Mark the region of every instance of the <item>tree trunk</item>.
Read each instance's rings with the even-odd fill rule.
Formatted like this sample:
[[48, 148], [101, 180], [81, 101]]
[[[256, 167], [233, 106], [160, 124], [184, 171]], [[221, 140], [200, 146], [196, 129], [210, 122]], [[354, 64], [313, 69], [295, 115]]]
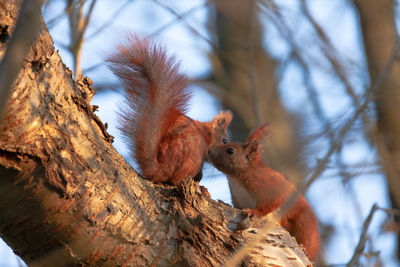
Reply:
[[[381, 163], [385, 170], [389, 192], [393, 208], [400, 209], [400, 98], [400, 62], [397, 58], [399, 54], [399, 42], [395, 22], [395, 2], [392, 0], [384, 0], [380, 1], [370, 0], [356, 0], [355, 3], [358, 10], [361, 24], [365, 51], [368, 64], [368, 68], [374, 96], [377, 115], [377, 136], [376, 141]], [[398, 248], [397, 257], [400, 261], [400, 239], [398, 236]], [[400, 225], [400, 217], [395, 216], [398, 225]], [[381, 83], [380, 86], [375, 87], [377, 83]]]
[[[203, 196], [197, 183], [191, 180], [178, 187], [156, 185], [140, 177], [112, 147], [113, 137], [107, 133], [106, 128], [95, 114], [90, 102], [95, 92], [89, 78], [72, 79], [71, 72], [62, 62], [43, 23], [41, 33], [30, 49], [9, 96], [3, 120], [0, 125], [0, 235], [27, 264], [41, 266], [80, 266], [85, 264], [96, 266], [219, 266], [229, 259], [235, 250], [254, 235], [252, 230], [238, 230], [242, 220], [238, 210]], [[296, 266], [311, 264], [287, 232], [276, 226], [247, 259], [247, 265], [268, 264], [284, 264], [289, 261]], [[17, 16], [17, 1], [0, 0], [1, 55], [4, 55], [7, 43]], [[259, 253], [266, 253], [264, 259]], [[273, 254], [275, 258], [266, 257]]]
[[212, 81], [218, 86], [218, 90], [211, 90], [225, 106], [233, 111], [235, 120], [231, 122], [231, 128], [236, 129], [233, 133], [240, 141], [244, 141], [250, 130], [266, 122], [270, 122], [270, 130], [264, 148], [266, 160], [270, 167], [285, 174], [291, 180], [295, 183], [299, 183], [304, 177], [304, 168], [303, 159], [298, 155], [302, 155], [302, 144], [298, 131], [300, 121], [288, 112], [281, 102], [280, 96], [275, 75], [277, 64], [266, 52], [263, 39], [265, 30], [260, 21], [259, 12], [257, 1], [227, 0], [220, 0], [215, 2], [215, 12], [211, 29], [215, 37], [216, 48], [210, 56], [213, 66], [213, 72]]

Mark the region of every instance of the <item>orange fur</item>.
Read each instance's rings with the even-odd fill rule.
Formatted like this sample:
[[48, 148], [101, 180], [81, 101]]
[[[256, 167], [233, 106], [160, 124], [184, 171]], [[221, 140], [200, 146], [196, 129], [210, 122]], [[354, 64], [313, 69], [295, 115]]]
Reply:
[[[246, 209], [251, 213], [260, 216], [265, 215], [279, 208], [290, 196], [296, 190], [295, 186], [280, 173], [268, 168], [262, 160], [262, 139], [268, 127], [264, 124], [255, 130], [248, 138], [245, 144], [237, 143], [233, 143], [216, 146], [210, 149], [209, 156], [211, 163], [218, 169], [226, 174], [228, 178], [232, 196], [232, 200], [235, 207]], [[281, 219], [281, 225], [286, 228], [291, 235], [295, 236], [297, 242], [303, 246], [307, 255], [314, 261], [319, 249], [319, 241], [318, 224], [317, 219], [311, 207], [304, 197], [299, 195], [293, 205]]]
[[187, 176], [200, 180], [203, 163], [207, 158], [208, 149], [215, 144], [221, 144], [227, 140], [226, 129], [232, 118], [230, 112], [222, 112], [210, 122], [200, 122], [183, 115], [186, 111], [190, 97], [190, 93], [187, 89], [189, 79], [179, 71], [179, 65], [173, 57], [168, 57], [163, 47], [155, 45], [147, 39], [141, 38], [132, 35], [127, 38], [126, 43], [117, 46], [117, 52], [109, 57], [108, 61], [111, 69], [120, 79], [124, 88], [125, 96], [125, 105], [121, 110], [121, 124], [120, 128], [141, 170], [142, 175], [158, 183], [169, 183], [178, 186]]

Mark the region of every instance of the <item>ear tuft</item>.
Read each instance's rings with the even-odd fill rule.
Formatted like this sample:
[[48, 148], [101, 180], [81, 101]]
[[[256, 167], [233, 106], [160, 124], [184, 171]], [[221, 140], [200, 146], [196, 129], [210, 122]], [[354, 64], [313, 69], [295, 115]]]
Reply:
[[251, 161], [256, 158], [261, 156], [262, 150], [262, 146], [260, 142], [256, 139], [252, 139], [244, 145], [244, 150], [246, 157], [247, 160]]
[[212, 122], [212, 127], [216, 129], [223, 129], [225, 130], [228, 126], [232, 119], [232, 113], [229, 111], [220, 111], [219, 115], [215, 116]]
[[251, 142], [252, 140], [256, 140], [259, 142], [257, 143], [262, 143], [263, 137], [267, 134], [268, 130], [269, 123], [265, 123], [260, 126], [252, 131], [248, 138], [246, 142], [247, 143]]
[[263, 150], [262, 145], [263, 137], [267, 134], [268, 128], [268, 123], [264, 123], [264, 124], [253, 130], [247, 139], [244, 148], [246, 154], [246, 158], [250, 161], [256, 158], [261, 156]]

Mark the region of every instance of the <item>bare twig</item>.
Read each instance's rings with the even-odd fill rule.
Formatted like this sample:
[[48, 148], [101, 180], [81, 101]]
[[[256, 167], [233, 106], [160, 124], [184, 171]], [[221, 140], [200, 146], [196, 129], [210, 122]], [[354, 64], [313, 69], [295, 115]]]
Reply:
[[356, 247], [352, 257], [349, 262], [346, 266], [347, 267], [355, 266], [358, 262], [359, 258], [363, 252], [367, 238], [367, 232], [375, 211], [379, 209], [377, 205], [378, 204], [374, 204], [371, 209], [368, 216], [367, 217], [363, 224], [361, 235], [357, 246]]
[[[393, 49], [392, 56], [387, 63], [385, 67], [372, 84], [370, 88], [365, 94], [364, 99], [354, 112], [352, 117], [348, 119], [346, 123], [339, 130], [337, 135], [332, 139], [332, 143], [329, 149], [323, 158], [319, 160], [317, 165], [309, 176], [305, 183], [299, 186], [299, 190], [293, 193], [291, 197], [284, 203], [278, 211], [278, 221], [291, 207], [298, 196], [299, 193], [304, 193], [309, 186], [326, 170], [332, 154], [341, 148], [344, 139], [346, 135], [352, 127], [355, 122], [368, 106], [374, 93], [383, 83], [387, 77], [400, 49], [400, 42], [398, 41]], [[252, 243], [251, 244], [247, 244], [232, 257], [236, 261], [229, 261], [229, 263], [237, 264], [245, 257], [249, 250]], [[260, 233], [259, 239], [255, 239], [254, 243], [261, 241], [262, 236]], [[365, 227], [369, 227], [369, 224], [364, 223]], [[266, 232], [270, 229], [268, 225]], [[362, 241], [360, 238], [360, 244]]]
[[203, 8], [212, 3], [212, 1], [208, 1], [208, 2], [202, 4], [198, 6], [192, 8], [181, 14], [180, 14], [179, 18], [177, 15], [176, 19], [173, 20], [163, 25], [159, 28], [150, 34], [149, 37], [150, 37], [154, 36], [158, 34], [175, 23], [182, 20], [184, 18], [191, 14], [193, 12], [201, 8]]
[[172, 14], [176, 16], [179, 20], [183, 22], [189, 30], [199, 37], [204, 40], [211, 46], [215, 49], [217, 49], [217, 46], [210, 40], [204, 36], [198, 31], [186, 22], [185, 17], [178, 13], [173, 9], [167, 5], [165, 3], [158, 0], [153, 0], [153, 2], [154, 2], [168, 11]]
[[250, 83], [250, 90], [252, 102], [252, 106], [254, 114], [256, 125], [260, 125], [261, 121], [259, 109], [260, 108], [258, 98], [256, 78], [256, 72], [254, 60], [254, 48], [253, 50], [254, 42], [253, 44], [254, 37], [253, 20], [254, 16], [253, 12], [255, 9], [254, 7], [253, 9], [254, 1], [250, 1], [248, 11], [247, 17], [249, 30], [248, 29], [247, 46], [248, 71]]
[[80, 2], [78, 1], [75, 2], [69, 5], [67, 5], [61, 13], [57, 15], [46, 23], [47, 27], [50, 28], [54, 26], [57, 22], [59, 20], [66, 14], [70, 13]]
[[314, 110], [314, 114], [315, 114], [325, 128], [324, 132], [333, 140], [334, 133], [331, 124], [324, 114], [323, 110], [320, 104], [317, 99], [317, 90], [313, 87], [310, 76], [310, 67], [306, 62], [304, 58], [304, 53], [299, 45], [295, 41], [292, 36], [295, 36], [290, 28], [285, 22], [281, 13], [278, 6], [272, 1], [259, 0], [260, 5], [269, 11], [271, 11], [274, 15], [271, 19], [274, 23], [281, 33], [283, 37], [292, 47], [292, 51], [291, 56], [297, 61], [304, 71], [303, 80], [306, 89], [307, 89], [310, 101]]
[[95, 30], [88, 38], [89, 39], [95, 36], [103, 31], [108, 27], [112, 25], [116, 20], [115, 18], [123, 11], [126, 10], [126, 6], [127, 6], [133, 2], [132, 0], [126, 0], [110, 17], [110, 18]]
[[[90, 3], [89, 9], [85, 17], [83, 17], [83, 11], [84, 1], [78, 1], [79, 5], [74, 6], [74, 8], [70, 10], [68, 18], [69, 18], [71, 43], [69, 49], [73, 56], [75, 76], [76, 78], [82, 74], [81, 65], [81, 52], [84, 41], [84, 36], [97, 0], [92, 0], [91, 5]], [[74, 5], [73, 0], [68, 0], [69, 4], [68, 7]]]
[[332, 43], [327, 35], [323, 29], [314, 19], [310, 13], [305, 0], [301, 0], [301, 7], [305, 16], [309, 21], [317, 34], [323, 45], [321, 48], [325, 56], [331, 64], [334, 70], [337, 74], [345, 86], [347, 93], [349, 94], [355, 105], [357, 107], [359, 104], [358, 98], [351, 84], [346, 75], [345, 69], [336, 57], [337, 53]]
[[8, 98], [9, 93], [14, 82], [19, 72], [29, 48], [37, 36], [40, 30], [40, 16], [41, 12], [40, 10], [43, 0], [25, 0], [22, 4], [17, 22], [6, 52], [0, 64], [0, 119], [2, 119], [3, 114]]
[[[253, 115], [249, 109], [244, 105], [243, 104], [243, 99], [235, 94], [232, 93], [228, 90], [224, 88], [219, 86], [215, 83], [207, 80], [200, 79], [196, 79], [191, 81], [192, 84], [196, 84], [202, 87], [208, 92], [213, 95], [222, 102], [223, 105], [227, 107], [232, 106], [234, 106], [238, 113], [243, 115], [243, 117], [249, 117], [253, 116]], [[248, 123], [247, 127], [252, 127]]]
[[[322, 42], [323, 46], [321, 47], [324, 54], [332, 66], [333, 69], [339, 78], [345, 86], [345, 90], [350, 97], [355, 107], [359, 106], [360, 102], [350, 81], [347, 76], [346, 71], [342, 64], [337, 58], [337, 54], [336, 50], [333, 45], [328, 36], [323, 29], [314, 19], [309, 11], [305, 0], [301, 0], [301, 7], [306, 18], [308, 19]], [[361, 118], [365, 125], [369, 125], [370, 121], [368, 117], [365, 113], [361, 113]]]
[[333, 143], [328, 151], [322, 159], [318, 163], [314, 171], [307, 180], [306, 184], [301, 192], [305, 192], [303, 191], [310, 186], [312, 182], [314, 182], [325, 169], [329, 160], [329, 159], [334, 152], [341, 147], [341, 145], [346, 134], [352, 126], [359, 116], [368, 106], [372, 97], [373, 97], [375, 91], [379, 89], [384, 82], [389, 74], [390, 70], [394, 63], [400, 50], [400, 43], [398, 39], [393, 50], [392, 55], [387, 63], [385, 67], [377, 77], [379, 77], [372, 84], [370, 88], [367, 92], [363, 102], [359, 106], [356, 110], [353, 115], [344, 125], [338, 132], [339, 132]]
[[380, 207], [379, 209], [389, 214], [391, 214], [395, 216], [400, 216], [400, 210], [397, 209], [385, 208]]

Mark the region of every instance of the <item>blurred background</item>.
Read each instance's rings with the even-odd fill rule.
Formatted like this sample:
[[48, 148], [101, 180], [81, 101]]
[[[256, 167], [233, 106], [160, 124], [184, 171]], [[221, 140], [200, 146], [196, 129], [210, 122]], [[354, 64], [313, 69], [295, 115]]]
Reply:
[[[209, 120], [222, 109], [229, 109], [235, 115], [230, 127], [231, 140], [244, 141], [250, 130], [265, 122], [270, 122], [270, 130], [265, 142], [265, 160], [270, 167], [284, 174], [303, 191], [319, 218], [319, 228], [323, 243], [320, 266], [342, 266], [356, 262], [360, 266], [398, 266], [400, 257], [399, 241], [400, 169], [400, 64], [398, 56], [400, 48], [397, 27], [400, 21], [398, 1], [390, 0], [174, 0], [47, 0], [42, 8], [43, 16], [63, 61], [76, 74], [90, 77], [97, 92], [91, 104], [100, 106], [97, 113], [115, 138], [114, 147], [135, 167], [118, 130], [118, 112], [122, 98], [120, 85], [103, 60], [128, 31], [148, 37], [166, 46], [168, 51], [180, 60], [182, 69], [192, 80], [191, 87], [193, 94], [189, 116], [202, 121]], [[207, 187], [213, 198], [231, 203], [226, 177], [210, 165], [206, 165], [201, 183]], [[0, 266], [20, 266], [25, 264], [4, 244], [0, 248]]]

